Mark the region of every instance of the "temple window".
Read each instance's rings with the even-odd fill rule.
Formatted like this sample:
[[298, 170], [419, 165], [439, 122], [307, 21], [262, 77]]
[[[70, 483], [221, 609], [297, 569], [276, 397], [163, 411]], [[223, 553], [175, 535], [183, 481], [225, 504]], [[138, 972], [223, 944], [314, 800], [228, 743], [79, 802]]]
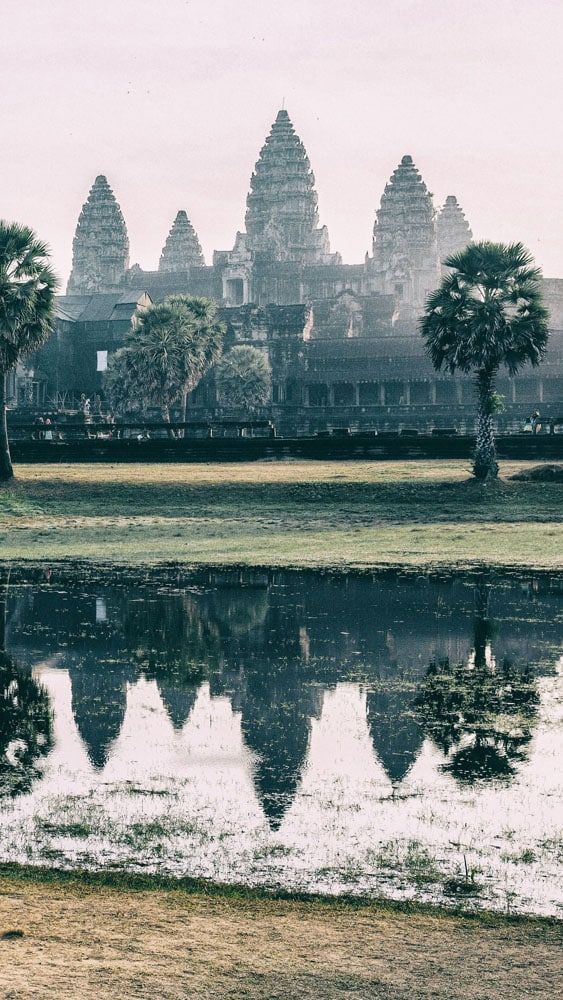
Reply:
[[309, 406], [327, 406], [328, 402], [328, 392], [327, 385], [323, 383], [313, 384], [308, 386], [309, 394]]
[[385, 383], [385, 397], [387, 405], [402, 405], [405, 401], [404, 383], [401, 381], [391, 381]]
[[225, 298], [228, 305], [236, 306], [244, 304], [244, 282], [242, 278], [232, 278], [225, 281]]
[[355, 388], [353, 384], [347, 383], [336, 383], [333, 385], [334, 401], [334, 405], [345, 406], [355, 405]]
[[431, 401], [431, 386], [430, 382], [418, 381], [413, 381], [410, 386], [410, 403], [419, 405], [424, 404], [429, 404]]
[[378, 405], [380, 401], [380, 390], [379, 383], [375, 382], [361, 382], [359, 385], [359, 399], [360, 405]]
[[97, 363], [96, 368], [97, 372], [106, 372], [108, 365], [108, 350], [98, 350], [96, 353], [97, 359]]

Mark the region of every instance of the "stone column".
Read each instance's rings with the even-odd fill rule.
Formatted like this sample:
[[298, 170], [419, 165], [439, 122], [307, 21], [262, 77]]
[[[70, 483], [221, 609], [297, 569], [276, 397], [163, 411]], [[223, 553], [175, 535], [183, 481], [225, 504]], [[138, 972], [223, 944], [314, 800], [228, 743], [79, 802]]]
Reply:
[[384, 406], [386, 405], [385, 384], [384, 382], [379, 382], [379, 399], [380, 405]]
[[354, 386], [354, 405], [359, 407], [360, 403], [360, 385], [361, 384], [357, 383]]

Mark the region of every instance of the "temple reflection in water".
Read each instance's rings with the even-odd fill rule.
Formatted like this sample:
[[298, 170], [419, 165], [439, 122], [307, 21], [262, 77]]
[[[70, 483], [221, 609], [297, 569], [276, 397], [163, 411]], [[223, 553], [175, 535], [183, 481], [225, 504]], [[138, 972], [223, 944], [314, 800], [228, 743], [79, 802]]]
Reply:
[[102, 772], [120, 740], [132, 687], [141, 679], [155, 683], [173, 730], [179, 735], [189, 723], [199, 695], [206, 688], [211, 699], [227, 698], [240, 722], [241, 735], [250, 759], [255, 793], [272, 830], [278, 829], [297, 792], [307, 762], [313, 721], [321, 718], [326, 692], [352, 681], [365, 696], [365, 721], [375, 756], [395, 790], [407, 778], [428, 737], [442, 755], [442, 767], [462, 783], [510, 778], [526, 755], [538, 712], [537, 677], [553, 669], [558, 633], [558, 581], [438, 579], [386, 576], [376, 578], [317, 576], [312, 587], [310, 574], [210, 572], [182, 580], [168, 575], [146, 580], [129, 575], [118, 581], [56, 571], [25, 579], [20, 573], [4, 574], [1, 605], [3, 658], [0, 664], [0, 754], [4, 762], [0, 795], [25, 793], [37, 779], [53, 742], [51, 714], [40, 678], [44, 665], [68, 673], [73, 720], [92, 767]]

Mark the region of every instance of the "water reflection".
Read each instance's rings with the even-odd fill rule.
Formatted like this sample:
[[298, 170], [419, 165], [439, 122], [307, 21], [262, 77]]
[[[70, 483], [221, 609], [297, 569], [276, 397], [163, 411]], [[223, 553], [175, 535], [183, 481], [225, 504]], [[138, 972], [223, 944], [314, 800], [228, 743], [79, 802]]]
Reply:
[[494, 625], [489, 616], [491, 586], [482, 581], [475, 587], [476, 605], [473, 647], [467, 661], [453, 664], [446, 658], [431, 663], [415, 703], [425, 730], [448, 759], [443, 768], [461, 782], [471, 784], [478, 779], [510, 778], [514, 773], [516, 763], [524, 761], [537, 718], [539, 699], [536, 676], [530, 663], [515, 663], [508, 655], [499, 662], [494, 650]]
[[0, 576], [0, 796], [15, 796], [29, 791], [35, 778], [41, 774], [41, 762], [51, 750], [53, 743], [52, 714], [47, 693], [43, 687], [33, 679], [29, 671], [21, 668], [5, 649], [7, 602], [9, 583], [9, 572], [2, 572]]
[[[250, 756], [256, 795], [273, 830], [278, 829], [297, 792], [307, 758], [312, 724], [321, 717], [324, 693], [343, 681], [355, 681], [366, 691], [366, 725], [377, 760], [395, 788], [411, 773], [428, 736], [444, 755], [443, 769], [461, 783], [511, 777], [525, 757], [536, 722], [538, 704], [537, 675], [553, 664], [558, 632], [558, 581], [480, 581], [316, 576], [304, 574], [208, 573], [185, 579], [162, 576], [145, 580], [129, 575], [111, 581], [53, 571], [47, 579], [39, 574], [31, 580], [14, 573], [2, 592], [0, 623], [8, 649], [22, 667], [17, 669], [6, 654], [3, 661], [2, 761], [12, 760], [14, 739], [24, 742], [22, 714], [35, 725], [36, 737], [26, 730], [26, 755], [46, 754], [52, 743], [46, 692], [30, 676], [30, 670], [47, 661], [68, 672], [75, 725], [94, 769], [104, 769], [119, 739], [128, 706], [128, 690], [141, 678], [155, 682], [174, 731], [180, 734], [189, 722], [203, 683], [208, 684], [211, 698], [229, 697]], [[37, 771], [28, 766], [29, 780], [13, 789], [27, 791]]]

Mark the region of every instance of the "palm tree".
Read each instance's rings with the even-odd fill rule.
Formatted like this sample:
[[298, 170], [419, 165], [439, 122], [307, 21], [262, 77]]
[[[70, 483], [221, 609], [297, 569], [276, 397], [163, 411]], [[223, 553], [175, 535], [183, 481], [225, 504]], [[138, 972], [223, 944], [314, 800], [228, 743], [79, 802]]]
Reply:
[[221, 404], [231, 407], [241, 407], [247, 409], [266, 403], [270, 399], [272, 378], [271, 369], [268, 359], [264, 352], [251, 346], [240, 345], [234, 347], [221, 358], [216, 368], [216, 380]]
[[163, 302], [144, 309], [138, 315], [136, 324], [128, 336], [124, 347], [110, 359], [105, 387], [114, 404], [122, 408], [141, 400], [144, 407], [160, 407], [163, 421], [170, 422], [170, 409], [180, 401], [185, 419], [188, 393], [195, 388], [207, 370], [217, 361], [222, 349], [224, 327], [217, 319], [217, 308], [211, 300], [187, 296], [170, 296]]
[[536, 367], [544, 356], [548, 335], [547, 312], [543, 305], [540, 287], [541, 272], [533, 266], [532, 255], [519, 243], [508, 245], [484, 241], [471, 244], [464, 250], [447, 258], [443, 263], [453, 270], [445, 276], [439, 288], [429, 296], [420, 325], [428, 353], [436, 370], [445, 369], [450, 372], [474, 373], [478, 400], [478, 420], [473, 472], [480, 481], [498, 476], [493, 419], [499, 401], [495, 392], [495, 381], [500, 367], [504, 365], [512, 376], [528, 361]]
[[26, 226], [0, 221], [0, 481], [8, 481], [13, 477], [6, 423], [6, 375], [24, 355], [38, 348], [51, 335], [57, 280], [49, 264], [49, 248]]

